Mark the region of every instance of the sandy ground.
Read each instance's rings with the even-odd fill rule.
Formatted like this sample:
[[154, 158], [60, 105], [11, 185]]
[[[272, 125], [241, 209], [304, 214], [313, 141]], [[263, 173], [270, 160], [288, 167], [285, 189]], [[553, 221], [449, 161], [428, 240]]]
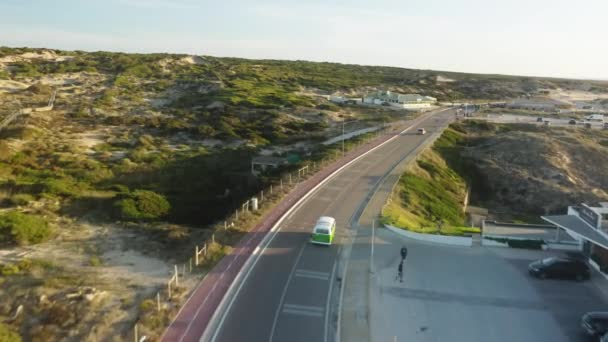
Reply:
[[19, 91], [27, 88], [29, 85], [24, 83], [10, 80], [0, 80], [0, 93], [5, 93]]
[[454, 82], [454, 80], [440, 75], [438, 75], [436, 79], [436, 82], [440, 83], [443, 82]]
[[570, 102], [575, 101], [592, 101], [596, 99], [608, 99], [608, 93], [594, 93], [576, 90], [568, 90], [558, 89], [551, 91], [549, 96], [554, 99], [562, 101]]

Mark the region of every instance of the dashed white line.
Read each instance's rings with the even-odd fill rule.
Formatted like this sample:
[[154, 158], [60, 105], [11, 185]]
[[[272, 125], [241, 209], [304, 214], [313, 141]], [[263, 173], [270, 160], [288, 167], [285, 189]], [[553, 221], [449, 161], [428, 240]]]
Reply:
[[296, 270], [295, 275], [297, 277], [302, 277], [316, 279], [323, 280], [327, 281], [329, 278], [329, 273], [325, 272], [312, 271], [310, 270], [309, 270], [300, 269]]
[[283, 313], [308, 316], [311, 317], [324, 317], [324, 308], [316, 306], [299, 305], [293, 304], [285, 304], [283, 307]]

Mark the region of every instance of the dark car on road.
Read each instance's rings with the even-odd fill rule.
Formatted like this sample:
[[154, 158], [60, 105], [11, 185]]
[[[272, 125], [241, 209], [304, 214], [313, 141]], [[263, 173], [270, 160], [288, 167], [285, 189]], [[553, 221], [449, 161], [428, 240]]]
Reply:
[[590, 271], [588, 266], [581, 260], [570, 258], [566, 258], [550, 257], [531, 263], [528, 268], [530, 274], [542, 279], [549, 278], [575, 279], [580, 281], [581, 280], [590, 279]]
[[577, 124], [576, 120], [572, 119], [571, 121], [570, 119], [568, 123], [571, 125], [576, 125]]
[[588, 312], [583, 315], [581, 319], [581, 326], [589, 336], [599, 337], [607, 333], [608, 333], [608, 312]]

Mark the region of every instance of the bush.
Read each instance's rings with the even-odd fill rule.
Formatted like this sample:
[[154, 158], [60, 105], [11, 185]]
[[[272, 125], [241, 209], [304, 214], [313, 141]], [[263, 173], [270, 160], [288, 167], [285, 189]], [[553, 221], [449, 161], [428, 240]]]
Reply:
[[90, 267], [91, 266], [95, 266], [93, 267], [101, 266], [103, 263], [101, 259], [97, 256], [92, 256], [89, 260]]
[[10, 203], [14, 205], [21, 206], [27, 205], [30, 202], [34, 200], [34, 196], [27, 194], [16, 194], [10, 197]]
[[169, 203], [164, 196], [151, 191], [143, 190], [137, 190], [131, 193], [121, 195], [122, 198], [118, 199], [115, 203], [120, 218], [127, 220], [149, 220], [158, 219], [167, 215], [171, 208]]
[[50, 238], [52, 231], [45, 219], [39, 216], [27, 214], [16, 211], [12, 211], [5, 214], [0, 215], [0, 243], [24, 245], [40, 243]]
[[7, 324], [3, 323], [0, 322], [0, 341], [7, 342], [21, 342], [22, 340], [18, 333], [14, 332]]

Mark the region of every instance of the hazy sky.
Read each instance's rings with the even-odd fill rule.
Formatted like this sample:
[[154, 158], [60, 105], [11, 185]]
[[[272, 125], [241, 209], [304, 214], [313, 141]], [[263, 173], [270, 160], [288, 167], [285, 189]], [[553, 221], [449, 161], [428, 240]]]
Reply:
[[134, 52], [172, 52], [253, 58], [296, 59], [471, 72], [608, 79], [608, 0], [377, 0], [373, 1], [353, 0], [214, 0], [0, 0], [0, 45], [42, 47], [76, 50], [104, 50]]

